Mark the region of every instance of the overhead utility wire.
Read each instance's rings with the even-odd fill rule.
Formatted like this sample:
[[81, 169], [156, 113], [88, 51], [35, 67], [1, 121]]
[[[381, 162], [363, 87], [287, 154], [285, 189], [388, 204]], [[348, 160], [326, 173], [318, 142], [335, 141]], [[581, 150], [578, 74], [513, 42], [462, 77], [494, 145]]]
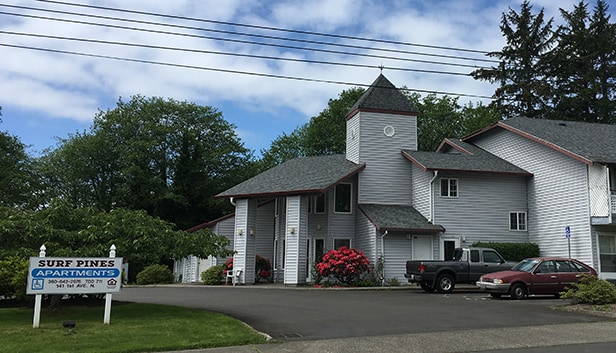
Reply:
[[[283, 75], [269, 74], [235, 70], [223, 69], [172, 63], [163, 62], [119, 57], [115, 56], [94, 54], [80, 52], [52, 49], [0, 43], [0, 46], [7, 47], [31, 50], [88, 57], [100, 58], [121, 61], [165, 66], [183, 68], [202, 70], [226, 73], [239, 74], [262, 77], [284, 79], [309, 82], [335, 84], [339, 85], [368, 87], [371, 85], [340, 81], [308, 78]], [[462, 96], [474, 98], [488, 99], [492, 99], [491, 97], [479, 95], [452, 93], [448, 92], [413, 89], [406, 88], [401, 90], [423, 93], [430, 93], [454, 96]]]
[[[5, 31], [0, 30], [1, 34], [32, 37], [82, 42], [90, 43], [114, 45], [152, 49], [157, 49], [206, 54], [220, 55], [251, 58], [295, 62], [315, 64], [320, 64], [349, 67], [368, 68], [378, 68], [381, 66], [337, 62], [300, 59], [248, 54], [203, 50], [198, 49], [182, 48], [132, 43], [100, 40], [60, 36], [40, 34]], [[400, 71], [417, 72], [435, 74], [442, 74], [464, 76], [469, 76], [469, 73], [452, 72], [431, 70], [413, 69], [409, 68], [391, 67], [387, 66], [387, 70]]]
[[421, 56], [436, 57], [449, 59], [497, 63], [498, 61], [492, 59], [480, 58], [474, 58], [461, 56], [441, 54], [418, 52], [385, 48], [354, 45], [293, 38], [289, 38], [251, 33], [245, 33], [234, 31], [223, 30], [180, 25], [149, 21], [122, 18], [109, 16], [89, 14], [65, 11], [60, 10], [44, 9], [26, 6], [0, 4], [0, 6], [59, 14], [66, 15], [86, 17], [100, 19], [129, 22], [141, 24], [161, 26], [199, 31], [227, 34], [265, 39], [270, 39], [320, 45], [325, 46], [331, 46], [367, 50], [387, 52], [402, 54], [407, 54]]
[[149, 12], [123, 9], [92, 5], [71, 3], [59, 1], [45, 0], [34, 0], [41, 2], [97, 9], [101, 10], [114, 11], [143, 15], [162, 17], [185, 20], [210, 23], [242, 27], [265, 30], [277, 31], [290, 33], [329, 37], [341, 39], [348, 39], [371, 42], [377, 42], [400, 45], [421, 47], [434, 49], [447, 50], [484, 54], [489, 52], [480, 50], [460, 48], [412, 43], [390, 40], [353, 36], [343, 35], [297, 30], [266, 26], [245, 24], [238, 23], [204, 19], [182, 16], [162, 14]]
[[326, 53], [360, 57], [366, 57], [401, 61], [422, 63], [426, 64], [441, 65], [470, 68], [474, 69], [485, 68], [479, 66], [455, 63], [451, 63], [405, 58], [380, 55], [341, 51], [315, 48], [309, 48], [286, 45], [278, 44], [255, 42], [237, 39], [233, 39], [191, 34], [172, 32], [151, 29], [147, 29], [109, 24], [105, 24], [75, 20], [65, 19], [60, 19], [49, 17], [35, 15], [21, 14], [0, 11], [0, 14], [39, 19], [69, 23], [81, 24], [94, 26], [137, 31], [151, 33], [188, 37], [193, 38], [217, 40], [254, 45], [283, 48], [296, 50], [320, 52]]

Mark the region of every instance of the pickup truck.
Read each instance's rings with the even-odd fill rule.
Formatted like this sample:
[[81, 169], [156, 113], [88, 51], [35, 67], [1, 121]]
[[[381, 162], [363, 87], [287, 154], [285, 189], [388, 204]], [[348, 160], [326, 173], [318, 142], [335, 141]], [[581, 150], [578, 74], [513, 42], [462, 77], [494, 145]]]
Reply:
[[406, 272], [405, 276], [410, 283], [418, 283], [424, 291], [429, 292], [437, 291], [441, 293], [448, 293], [453, 291], [456, 283], [462, 283], [475, 284], [483, 274], [505, 270], [508, 270], [516, 264], [515, 262], [507, 262], [496, 250], [489, 248], [455, 248], [453, 260], [410, 260], [406, 262]]

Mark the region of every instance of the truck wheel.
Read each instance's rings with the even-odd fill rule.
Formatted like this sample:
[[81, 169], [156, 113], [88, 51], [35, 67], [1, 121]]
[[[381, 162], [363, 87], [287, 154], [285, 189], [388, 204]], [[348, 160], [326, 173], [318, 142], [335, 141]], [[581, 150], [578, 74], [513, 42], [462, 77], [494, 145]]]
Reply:
[[424, 291], [429, 293], [434, 292], [434, 288], [431, 283], [422, 281], [422, 282], [419, 283], [420, 286]]
[[447, 274], [441, 274], [437, 279], [436, 284], [436, 288], [439, 293], [449, 293], [453, 291], [455, 286], [455, 281], [453, 277], [451, 275]]
[[526, 295], [526, 289], [524, 285], [520, 283], [516, 283], [511, 286], [510, 291], [509, 293], [512, 299], [517, 300], [523, 299]]

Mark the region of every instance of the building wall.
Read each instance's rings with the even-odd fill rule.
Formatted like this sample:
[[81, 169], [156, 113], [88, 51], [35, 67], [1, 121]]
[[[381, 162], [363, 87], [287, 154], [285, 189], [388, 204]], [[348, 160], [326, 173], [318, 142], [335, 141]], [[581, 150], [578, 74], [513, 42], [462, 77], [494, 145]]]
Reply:
[[[459, 237], [466, 246], [478, 241], [528, 242], [529, 238], [528, 231], [510, 231], [509, 226], [510, 212], [527, 212], [527, 220], [529, 217], [527, 207], [526, 178], [522, 177], [499, 174], [457, 173], [446, 173], [440, 172], [434, 182], [434, 223], [443, 226], [446, 230], [445, 235], [449, 237]], [[458, 191], [458, 197], [440, 197], [440, 183], [442, 178], [450, 178], [457, 179]]]
[[483, 134], [472, 140], [478, 146], [534, 174], [528, 183], [529, 235], [530, 241], [538, 244], [543, 255], [568, 256], [568, 243], [565, 237], [565, 229], [568, 225], [571, 230], [571, 255], [587, 263], [594, 263], [590, 222], [588, 169], [586, 165], [550, 148], [503, 129]]
[[[412, 116], [375, 113], [359, 112], [358, 117], [360, 121], [359, 134], [360, 141], [359, 152], [359, 162], [367, 164], [365, 168], [359, 175], [359, 203], [410, 205], [411, 201], [411, 165], [401, 154], [402, 149], [416, 150], [417, 146], [416, 125], [416, 117]], [[387, 126], [393, 127], [395, 132], [392, 136], [386, 136], [385, 131]]]
[[[412, 177], [412, 206], [429, 221], [432, 217], [431, 212], [431, 196], [430, 198], [431, 188], [430, 181], [434, 176], [434, 172], [430, 171], [424, 171], [410, 162], [407, 162], [412, 165], [411, 171]], [[436, 178], [433, 183], [437, 182]]]

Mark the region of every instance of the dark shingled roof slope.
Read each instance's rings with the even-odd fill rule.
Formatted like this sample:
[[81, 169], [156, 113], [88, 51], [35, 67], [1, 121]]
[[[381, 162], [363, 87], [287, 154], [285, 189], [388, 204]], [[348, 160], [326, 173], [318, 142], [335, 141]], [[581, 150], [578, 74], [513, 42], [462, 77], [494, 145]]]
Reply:
[[215, 196], [219, 198], [228, 197], [244, 197], [299, 194], [318, 192], [323, 192], [362, 170], [366, 164], [356, 164], [347, 160], [344, 155], [328, 155], [326, 156], [317, 156], [296, 158], [283, 163], [237, 185]]
[[[402, 155], [409, 160], [425, 171], [439, 170], [440, 171], [453, 171], [483, 173], [510, 174], [526, 176], [531, 176], [532, 174], [506, 161], [471, 144], [459, 140], [449, 139], [445, 139], [437, 152], [431, 152], [407, 150], [402, 150]], [[456, 153], [443, 153], [444, 150], [456, 151]]]
[[402, 231], [428, 233], [435, 233], [444, 232], [445, 230], [442, 226], [432, 224], [416, 210], [412, 206], [396, 205], [364, 204], [360, 204], [359, 208], [379, 231]]
[[418, 112], [406, 96], [399, 91], [384, 75], [380, 74], [377, 78], [354, 105], [347, 114], [347, 118], [349, 118], [355, 114], [358, 110], [364, 110], [401, 113], [408, 115], [415, 114]]
[[569, 121], [538, 119], [516, 117], [498, 122], [463, 139], [472, 142], [472, 138], [497, 127], [503, 128], [536, 141], [589, 164], [593, 162], [606, 163], [616, 163], [616, 125]]

